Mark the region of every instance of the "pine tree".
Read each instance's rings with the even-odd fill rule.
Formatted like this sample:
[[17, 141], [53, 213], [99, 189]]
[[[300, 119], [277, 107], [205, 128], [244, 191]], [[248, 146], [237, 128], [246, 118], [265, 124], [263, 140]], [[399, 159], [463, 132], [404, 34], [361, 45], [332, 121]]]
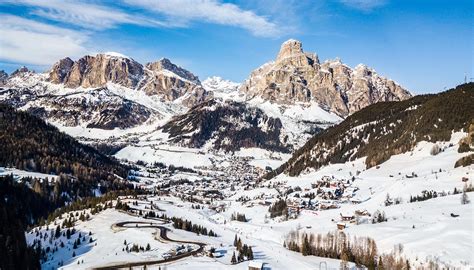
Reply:
[[59, 238], [61, 234], [60, 228], [59, 224], [56, 228], [55, 234], [55, 238]]
[[233, 246], [236, 247], [237, 247], [238, 239], [236, 234], [234, 239]]
[[242, 243], [240, 238], [238, 238], [237, 245], [236, 246], [238, 251], [240, 251], [242, 248]]
[[382, 260], [382, 256], [379, 257], [378, 265], [377, 269], [380, 270], [384, 270], [383, 261]]
[[303, 241], [302, 247], [301, 248], [301, 252], [303, 256], [311, 255], [311, 246], [308, 239], [308, 236], [305, 234]]
[[248, 258], [249, 260], [253, 260], [254, 258], [252, 247], [249, 247], [248, 254]]
[[235, 252], [234, 250], [231, 260], [231, 264], [235, 264], [237, 262], [236, 259]]

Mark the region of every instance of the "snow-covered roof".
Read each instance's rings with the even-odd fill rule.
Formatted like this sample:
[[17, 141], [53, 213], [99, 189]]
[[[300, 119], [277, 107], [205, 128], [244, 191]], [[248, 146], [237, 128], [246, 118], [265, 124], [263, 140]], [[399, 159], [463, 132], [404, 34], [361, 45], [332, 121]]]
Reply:
[[263, 263], [258, 261], [250, 261], [248, 266], [250, 267], [261, 268], [263, 267]]

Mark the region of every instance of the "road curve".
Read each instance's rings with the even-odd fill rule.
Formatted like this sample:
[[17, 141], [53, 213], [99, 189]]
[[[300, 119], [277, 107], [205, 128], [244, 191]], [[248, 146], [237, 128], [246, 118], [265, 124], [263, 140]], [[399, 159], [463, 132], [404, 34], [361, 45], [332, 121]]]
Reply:
[[136, 225], [141, 224], [138, 228], [155, 228], [160, 230], [160, 238], [161, 238], [167, 241], [183, 244], [195, 244], [199, 246], [199, 248], [195, 250], [166, 259], [141, 261], [126, 263], [121, 263], [100, 267], [96, 267], [92, 269], [101, 270], [109, 270], [121, 268], [127, 268], [141, 266], [150, 265], [154, 265], [176, 261], [199, 253], [203, 251], [206, 244], [205, 243], [190, 241], [175, 240], [170, 238], [167, 236], [168, 228], [161, 225], [156, 225], [151, 222], [139, 221], [127, 221], [114, 224], [113, 226], [123, 228], [135, 228], [137, 227], [129, 227], [125, 225], [131, 224]]

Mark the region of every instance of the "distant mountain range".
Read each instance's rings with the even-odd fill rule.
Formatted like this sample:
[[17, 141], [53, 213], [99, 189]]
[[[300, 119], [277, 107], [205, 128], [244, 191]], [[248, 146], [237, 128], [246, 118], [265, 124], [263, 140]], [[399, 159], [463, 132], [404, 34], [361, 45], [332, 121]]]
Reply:
[[[379, 101], [397, 101], [412, 97], [409, 92], [396, 83], [377, 74], [373, 69], [360, 65], [353, 69], [336, 60], [320, 63], [316, 55], [303, 52], [301, 43], [293, 39], [283, 43], [275, 62], [270, 62], [252, 72], [249, 78], [241, 84], [227, 81], [217, 77], [212, 77], [202, 82], [192, 73], [174, 64], [166, 58], [143, 65], [131, 58], [117, 53], [104, 53], [93, 56], [87, 55], [75, 61], [69, 58], [60, 59], [47, 73], [34, 73], [23, 67], [9, 75], [0, 71], [0, 99], [19, 109], [28, 111], [60, 127], [81, 127], [87, 129], [93, 128], [106, 130], [138, 128], [147, 125], [154, 125], [165, 132], [173, 131], [167, 143], [201, 148], [208, 142], [214, 150], [237, 150], [241, 147], [255, 146], [280, 151], [288, 151], [302, 145], [310, 136], [331, 125], [339, 122], [344, 118], [362, 108]], [[231, 121], [240, 132], [222, 132], [219, 125]], [[200, 119], [188, 127], [178, 127], [185, 119]], [[241, 135], [246, 132], [245, 143], [234, 143], [242, 137], [231, 137], [235, 134]], [[198, 141], [188, 138], [191, 128], [196, 133], [193, 138], [201, 134]], [[211, 113], [208, 104], [213, 104], [219, 109]], [[223, 142], [233, 142], [231, 148]], [[239, 128], [245, 126], [245, 132]], [[262, 137], [256, 134], [267, 134]], [[262, 142], [263, 138], [270, 141]]]

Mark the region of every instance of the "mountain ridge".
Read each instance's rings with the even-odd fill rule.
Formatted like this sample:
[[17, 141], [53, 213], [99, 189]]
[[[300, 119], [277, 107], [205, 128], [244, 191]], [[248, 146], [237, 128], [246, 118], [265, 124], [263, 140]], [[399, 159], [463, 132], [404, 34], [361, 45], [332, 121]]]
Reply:
[[393, 155], [404, 153], [411, 150], [417, 142], [424, 140], [431, 141], [448, 141], [452, 131], [463, 129], [467, 130], [474, 121], [474, 83], [468, 83], [438, 94], [422, 95], [400, 102], [382, 102], [371, 105], [351, 115], [338, 125], [329, 128], [314, 136], [301, 148], [294, 152], [293, 156], [276, 170], [266, 175], [264, 178], [268, 179], [285, 172], [291, 176], [298, 175], [305, 170], [310, 168], [317, 169], [329, 164], [351, 161], [357, 158], [366, 157], [365, 163], [368, 168], [381, 164]]
[[368, 105], [381, 101], [402, 100], [411, 97], [410, 93], [392, 80], [378, 75], [374, 70], [362, 64], [353, 69], [342, 63], [339, 59], [320, 62], [317, 54], [304, 52], [302, 43], [294, 39], [290, 39], [282, 44], [279, 52], [275, 61], [268, 62], [253, 71], [248, 78], [242, 84], [240, 91], [246, 93], [250, 98], [257, 97], [274, 102], [286, 104], [293, 104], [297, 102], [307, 103], [314, 100], [322, 107], [343, 117], [348, 115]]

